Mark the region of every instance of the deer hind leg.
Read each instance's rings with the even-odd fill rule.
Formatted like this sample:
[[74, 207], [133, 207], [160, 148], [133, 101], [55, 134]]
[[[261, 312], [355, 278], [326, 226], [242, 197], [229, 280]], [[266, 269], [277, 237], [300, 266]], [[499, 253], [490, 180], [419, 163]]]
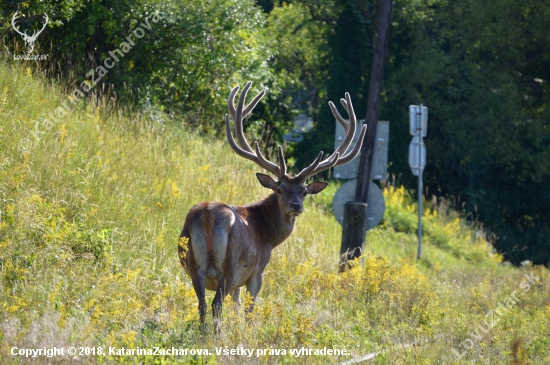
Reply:
[[222, 308], [223, 302], [229, 291], [231, 286], [229, 280], [222, 274], [218, 282], [218, 287], [216, 291], [216, 294], [213, 300], [212, 305], [213, 317], [215, 329], [215, 333], [220, 333], [221, 329], [221, 318]]
[[198, 307], [200, 316], [201, 325], [203, 332], [206, 328], [206, 311], [207, 307], [205, 299], [205, 293], [207, 282], [208, 251], [205, 242], [205, 237], [202, 229], [192, 229], [190, 233], [189, 251], [187, 255], [189, 267], [189, 273], [191, 277], [194, 289], [196, 293], [199, 303]]
[[206, 282], [206, 274], [204, 270], [199, 270], [192, 274], [192, 280], [193, 286], [199, 302], [198, 308], [200, 316], [201, 328], [203, 332], [206, 330], [206, 308], [207, 310], [205, 298]]
[[[212, 238], [211, 261], [209, 264], [210, 270], [215, 270], [217, 282], [216, 294], [212, 303], [212, 308], [215, 326], [215, 330], [218, 334], [221, 329], [221, 315], [223, 302], [225, 298], [230, 292], [232, 288], [233, 278], [232, 271], [227, 269], [234, 266], [232, 263], [231, 257], [227, 255], [227, 251], [229, 236], [226, 227], [224, 227], [223, 225], [214, 227]], [[223, 222], [223, 216], [220, 220]]]

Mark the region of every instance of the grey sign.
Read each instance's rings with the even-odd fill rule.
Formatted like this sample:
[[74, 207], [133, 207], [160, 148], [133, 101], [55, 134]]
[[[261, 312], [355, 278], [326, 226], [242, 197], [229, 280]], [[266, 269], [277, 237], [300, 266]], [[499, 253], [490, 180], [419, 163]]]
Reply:
[[419, 106], [413, 105], [409, 105], [410, 123], [410, 134], [414, 136], [419, 135], [420, 131], [422, 132], [422, 136], [425, 137], [427, 134], [428, 112], [428, 108], [421, 105]]
[[414, 136], [409, 146], [409, 164], [414, 176], [419, 176], [420, 170], [424, 170], [426, 163], [426, 149], [422, 139], [418, 136]]
[[[370, 178], [373, 180], [381, 180], [385, 179], [387, 175], [388, 153], [389, 131], [390, 121], [378, 121], [377, 124], [374, 149]], [[340, 166], [336, 166], [333, 170], [333, 175], [335, 178], [346, 179], [355, 179], [357, 176], [360, 158], [360, 153], [354, 160], [349, 163]], [[342, 126], [336, 121], [335, 150], [341, 145], [345, 134]], [[365, 121], [359, 120], [357, 131], [358, 131]], [[359, 133], [356, 133], [354, 137], [354, 142], [357, 140]]]
[[[369, 190], [367, 200], [368, 207], [367, 212], [367, 220], [365, 223], [365, 230], [369, 230], [377, 226], [382, 219], [385, 211], [385, 201], [382, 192], [378, 186], [371, 182], [369, 184]], [[344, 216], [344, 208], [347, 201], [354, 201], [356, 186], [356, 179], [348, 181], [342, 185], [333, 198], [333, 212], [338, 222], [342, 225]]]

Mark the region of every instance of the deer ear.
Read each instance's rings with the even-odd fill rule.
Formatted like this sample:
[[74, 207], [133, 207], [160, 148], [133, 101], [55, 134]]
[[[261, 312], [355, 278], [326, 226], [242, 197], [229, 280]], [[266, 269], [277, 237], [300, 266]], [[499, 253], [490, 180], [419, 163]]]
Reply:
[[277, 182], [275, 181], [268, 175], [260, 173], [257, 173], [256, 175], [260, 183], [265, 187], [273, 190], [277, 188]]
[[306, 186], [306, 187], [308, 194], [316, 194], [320, 192], [328, 186], [328, 183], [326, 182], [314, 182], [310, 184]]

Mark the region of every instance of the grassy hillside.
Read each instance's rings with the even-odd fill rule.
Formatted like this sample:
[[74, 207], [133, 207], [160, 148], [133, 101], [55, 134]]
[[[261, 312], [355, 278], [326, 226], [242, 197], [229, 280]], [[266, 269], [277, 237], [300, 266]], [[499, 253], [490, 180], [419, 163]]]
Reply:
[[[341, 229], [329, 210], [336, 183], [317, 197], [309, 199], [292, 237], [276, 250], [266, 273], [255, 311], [247, 324], [243, 313], [226, 301], [222, 335], [200, 335], [196, 298], [189, 279], [184, 273], [177, 259], [177, 241], [187, 211], [197, 203], [209, 199], [238, 205], [263, 197], [268, 193], [255, 179], [256, 166], [236, 156], [224, 141], [207, 140], [152, 113], [125, 114], [104, 97], [94, 106], [80, 104], [58, 122], [47, 124], [43, 120], [66, 100], [62, 93], [28, 71], [1, 64], [0, 69], [0, 206], [0, 363], [113, 362], [178, 363], [334, 363], [350, 360], [371, 352], [381, 353], [371, 363], [536, 364], [550, 363], [550, 273], [543, 267], [514, 268], [500, 262], [500, 256], [492, 255], [482, 233], [472, 229], [443, 203], [426, 205], [424, 260], [416, 262], [416, 208], [406, 190], [389, 184], [384, 191], [387, 207], [383, 223], [368, 233], [367, 254], [347, 274], [337, 274]], [[207, 349], [210, 355], [167, 356], [66, 356], [32, 359], [11, 356], [12, 347], [31, 348], [82, 346], [86, 347], [153, 348]], [[266, 349], [267, 357], [216, 355], [216, 347]], [[317, 355], [294, 357], [289, 350], [302, 348], [347, 350], [352, 356]], [[270, 351], [286, 349], [287, 355], [269, 355]], [[33, 137], [38, 122], [40, 141]], [[491, 329], [484, 324], [492, 318]]]

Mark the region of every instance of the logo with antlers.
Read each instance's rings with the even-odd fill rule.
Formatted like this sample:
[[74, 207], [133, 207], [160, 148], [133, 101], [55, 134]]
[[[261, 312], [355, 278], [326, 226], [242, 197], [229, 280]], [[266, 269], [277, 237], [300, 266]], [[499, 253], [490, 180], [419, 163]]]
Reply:
[[43, 24], [42, 29], [38, 30], [34, 30], [32, 35], [28, 36], [27, 31], [21, 32], [16, 24], [16, 20], [19, 16], [18, 17], [19, 10], [13, 15], [11, 23], [14, 30], [22, 36], [26, 44], [27, 48], [27, 53], [30, 54], [34, 51], [34, 44], [38, 36], [40, 35], [47, 25], [49, 20], [47, 14], [44, 14], [44, 18], [45, 22]]

